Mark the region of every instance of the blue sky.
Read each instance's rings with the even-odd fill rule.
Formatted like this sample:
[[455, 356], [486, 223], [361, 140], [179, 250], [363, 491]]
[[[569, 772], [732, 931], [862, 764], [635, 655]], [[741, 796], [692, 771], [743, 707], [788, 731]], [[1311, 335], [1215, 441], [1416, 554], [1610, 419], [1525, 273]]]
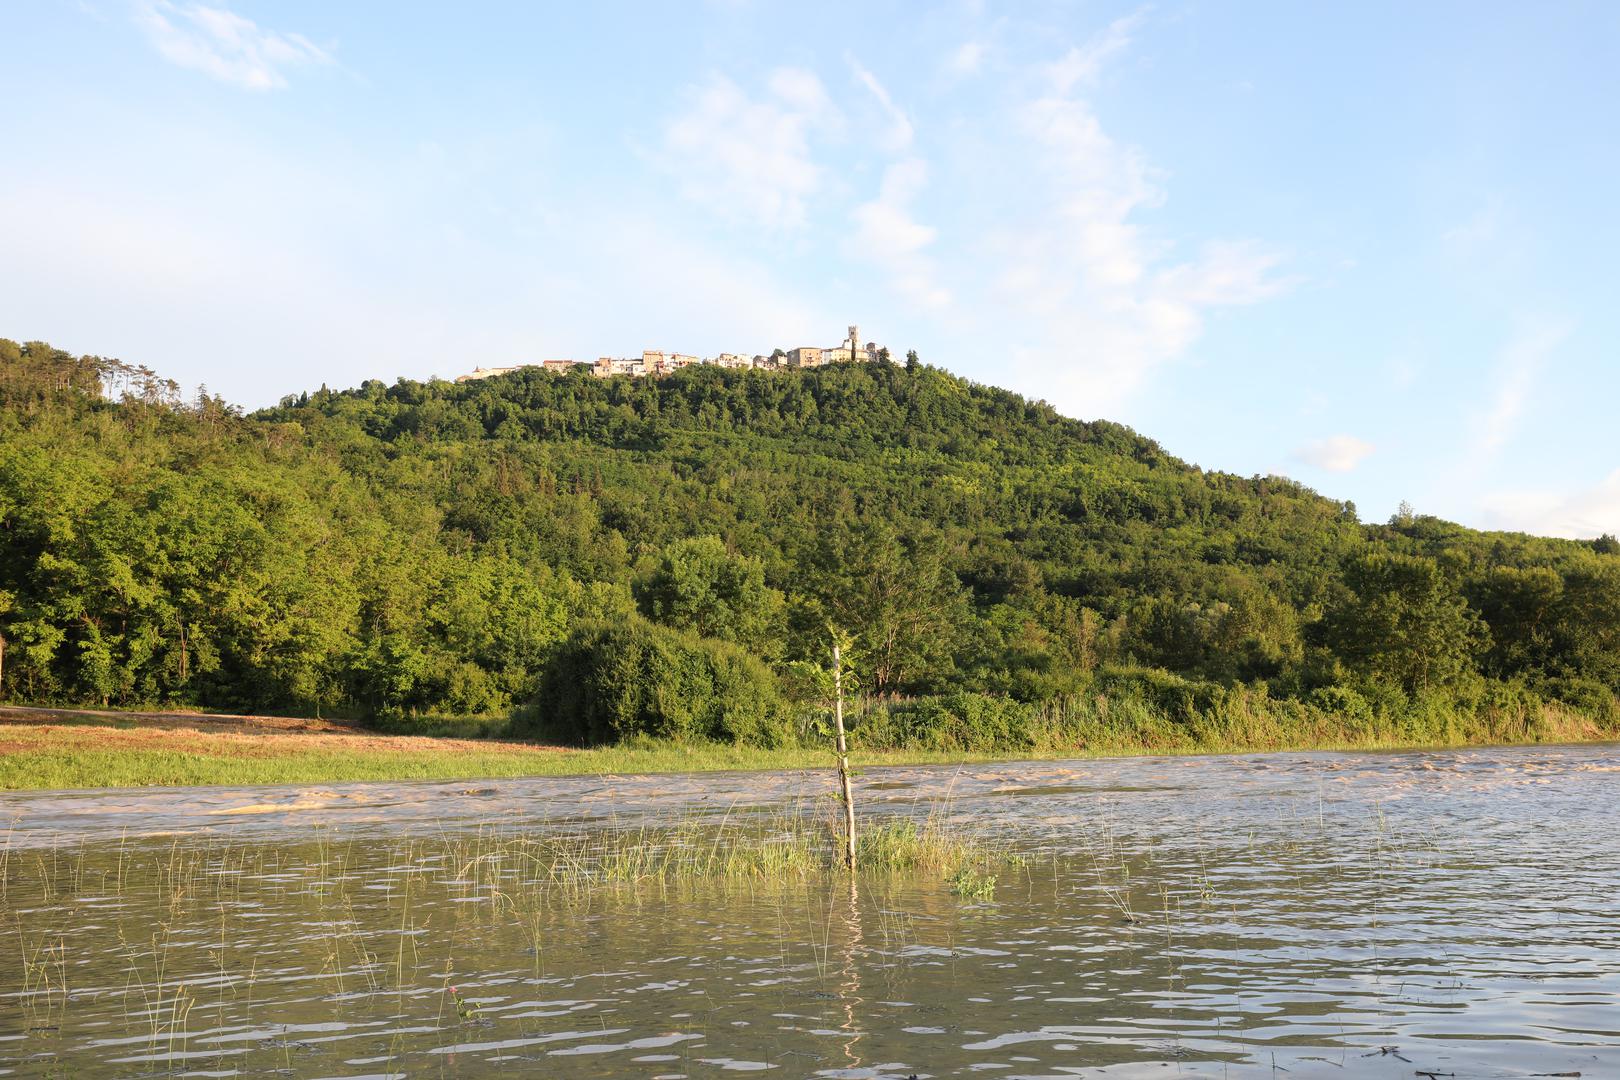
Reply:
[[143, 363], [251, 407], [315, 385], [454, 375], [480, 365], [670, 349], [707, 354], [836, 342], [850, 321], [896, 351], [1051, 402], [1071, 416], [1121, 420], [1206, 468], [1290, 475], [1381, 520], [1401, 502], [1472, 525], [1581, 536], [1620, 531], [1620, 304], [1616, 300], [1620, 175], [1620, 4], [985, 3], [457, 5], [80, 1], [0, 8], [9, 89], [0, 98], [0, 333]]

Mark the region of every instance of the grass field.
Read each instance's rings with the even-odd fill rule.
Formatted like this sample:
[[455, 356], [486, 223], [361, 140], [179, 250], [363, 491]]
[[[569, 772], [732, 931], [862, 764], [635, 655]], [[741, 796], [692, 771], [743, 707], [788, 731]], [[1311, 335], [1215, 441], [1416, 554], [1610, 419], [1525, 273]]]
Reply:
[[[331, 782], [349, 780], [459, 779], [531, 776], [826, 767], [832, 761], [830, 749], [793, 748], [774, 750], [715, 744], [651, 744], [585, 750], [506, 740], [379, 734], [327, 723], [244, 718], [227, 721], [205, 716], [142, 714], [137, 720], [104, 713], [68, 714], [0, 709], [0, 790]], [[866, 755], [868, 762], [915, 763], [989, 759], [985, 756], [914, 752]]]
[[[173, 713], [113, 713], [0, 707], [0, 790], [337, 782], [348, 780], [465, 779], [529, 776], [821, 768], [832, 765], [831, 747], [761, 748], [712, 744], [649, 743], [591, 749], [577, 749], [501, 739], [384, 734], [331, 721]], [[1157, 753], [1215, 753], [1261, 750], [1385, 749], [1434, 744], [1433, 741], [1309, 741], [1287, 746], [1235, 743], [1156, 746], [1115, 743], [1016, 755], [914, 750], [868, 751], [851, 754], [856, 765], [947, 763], [999, 760], [1010, 757], [1055, 758]], [[1573, 741], [1574, 732], [1548, 733], [1558, 741]]]

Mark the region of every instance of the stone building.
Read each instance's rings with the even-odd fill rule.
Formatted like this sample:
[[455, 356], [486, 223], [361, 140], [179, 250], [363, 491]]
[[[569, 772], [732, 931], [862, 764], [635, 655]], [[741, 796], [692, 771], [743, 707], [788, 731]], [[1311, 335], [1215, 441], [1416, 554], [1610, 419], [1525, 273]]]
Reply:
[[507, 374], [533, 365], [513, 365], [508, 366], [485, 368], [476, 366], [473, 372], [459, 376], [454, 380], [458, 383], [464, 383]]
[[818, 368], [827, 364], [851, 360], [878, 361], [882, 351], [876, 344], [862, 340], [859, 326], [848, 325], [846, 338], [838, 345], [827, 347], [801, 346], [785, 353], [778, 349], [771, 354], [757, 354], [751, 357], [736, 353], [723, 353], [708, 361], [694, 355], [646, 349], [639, 358], [601, 357], [590, 363], [559, 359], [545, 360], [540, 363], [476, 369], [471, 373], [457, 377], [457, 382], [469, 382], [532, 367], [561, 375], [583, 365], [595, 376], [604, 378], [619, 375], [642, 376], [662, 376], [682, 368], [705, 363], [732, 369], [754, 369], [765, 370]]

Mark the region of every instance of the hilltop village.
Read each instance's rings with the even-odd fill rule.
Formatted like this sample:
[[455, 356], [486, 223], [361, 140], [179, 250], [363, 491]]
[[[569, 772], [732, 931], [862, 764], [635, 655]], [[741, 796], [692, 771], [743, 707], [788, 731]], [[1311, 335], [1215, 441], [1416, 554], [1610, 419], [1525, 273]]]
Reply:
[[845, 339], [837, 345], [828, 347], [801, 346], [788, 351], [777, 349], [771, 355], [723, 353], [711, 358], [652, 350], [644, 351], [639, 358], [602, 357], [593, 362], [568, 359], [548, 359], [536, 363], [474, 369], [471, 373], [458, 376], [455, 381], [461, 383], [479, 380], [531, 368], [538, 368], [552, 373], [565, 374], [578, 368], [586, 368], [595, 376], [662, 376], [688, 366], [706, 364], [735, 369], [779, 370], [816, 368], [834, 362], [858, 360], [874, 361], [886, 358], [888, 350], [870, 342], [862, 342], [858, 325], [849, 325]]

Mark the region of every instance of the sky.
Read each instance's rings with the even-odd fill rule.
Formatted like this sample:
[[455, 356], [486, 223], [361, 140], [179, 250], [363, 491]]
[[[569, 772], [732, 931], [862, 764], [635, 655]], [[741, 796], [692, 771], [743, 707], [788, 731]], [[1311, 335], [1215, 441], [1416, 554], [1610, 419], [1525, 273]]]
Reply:
[[967, 377], [1046, 400], [1071, 417], [1121, 421], [1206, 469], [1290, 476], [1381, 521], [1401, 504], [1477, 527], [1583, 537], [1620, 532], [1620, 299], [1612, 263], [1620, 244], [1620, 3], [1590, 3], [988, 2], [473, 4], [46, 0], [0, 7], [7, 89], [0, 97], [0, 336], [124, 359], [251, 408], [315, 387], [457, 375], [477, 367], [667, 349], [707, 355], [837, 343], [854, 322], [867, 338]]

